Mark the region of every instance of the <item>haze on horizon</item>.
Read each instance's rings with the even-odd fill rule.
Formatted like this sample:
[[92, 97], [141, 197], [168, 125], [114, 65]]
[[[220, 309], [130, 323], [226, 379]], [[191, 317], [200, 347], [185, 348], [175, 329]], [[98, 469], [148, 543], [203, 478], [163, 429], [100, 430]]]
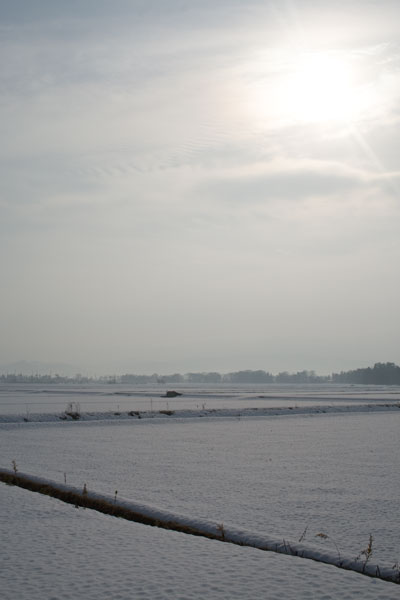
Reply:
[[1, 330], [0, 365], [23, 360], [73, 364], [92, 372], [175, 372], [250, 369], [331, 372], [391, 361], [400, 364], [400, 278], [399, 193], [400, 171], [400, 3], [394, 0], [283, 1], [255, 0], [136, 0], [34, 1], [0, 3], [0, 119], [2, 127], [0, 217]]

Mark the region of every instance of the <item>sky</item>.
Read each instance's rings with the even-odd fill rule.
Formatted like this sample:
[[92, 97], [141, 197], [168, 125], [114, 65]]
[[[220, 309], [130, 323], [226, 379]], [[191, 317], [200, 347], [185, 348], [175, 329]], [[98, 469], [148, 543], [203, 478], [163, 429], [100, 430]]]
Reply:
[[0, 0], [0, 156], [0, 365], [22, 360], [67, 363], [86, 373], [163, 373], [218, 370], [263, 369], [273, 372], [312, 369], [322, 374], [390, 361], [400, 364], [400, 203], [400, 2], [389, 0], [314, 0], [69, 0]]

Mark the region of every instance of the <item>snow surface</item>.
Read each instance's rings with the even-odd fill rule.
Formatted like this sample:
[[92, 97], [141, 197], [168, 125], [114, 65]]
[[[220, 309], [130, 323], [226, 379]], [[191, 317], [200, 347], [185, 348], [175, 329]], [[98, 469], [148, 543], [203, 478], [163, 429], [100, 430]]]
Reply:
[[[354, 558], [367, 546], [369, 535], [373, 535], [373, 562], [390, 568], [400, 559], [400, 479], [398, 475], [400, 410], [384, 406], [382, 411], [359, 409], [368, 404], [385, 404], [398, 393], [391, 389], [355, 391], [356, 400], [351, 398], [347, 386], [331, 412], [316, 412], [315, 405], [333, 406], [331, 400], [321, 401], [321, 389], [304, 414], [293, 414], [285, 404], [279, 416], [263, 416], [257, 410], [251, 418], [237, 415], [238, 397], [216, 398], [222, 390], [205, 390], [213, 396], [221, 418], [205, 413], [202, 406], [185, 415], [154, 415], [146, 419], [113, 417], [90, 421], [61, 421], [54, 408], [46, 412], [57, 416], [52, 422], [36, 422], [0, 423], [0, 467], [10, 468], [13, 458], [21, 471], [82, 487], [86, 482], [88, 489], [111, 495], [117, 490], [119, 497], [195, 518], [222, 523], [227, 527], [250, 530], [262, 536], [298, 541], [305, 531], [304, 543], [316, 545], [331, 554], [337, 551]], [[94, 515], [87, 520], [101, 529], [100, 543], [118, 544], [111, 535], [111, 530], [147, 531], [137, 536], [136, 554], [130, 550], [130, 560], [134, 555], [149, 584], [156, 582], [151, 589], [144, 584], [130, 595], [126, 590], [98, 597], [145, 598], [263, 597], [274, 598], [392, 598], [400, 590], [396, 585], [372, 580], [309, 561], [239, 548], [171, 532], [155, 532], [152, 528], [124, 522], [104, 515]], [[47, 545], [43, 524], [52, 522], [47, 506], [60, 506], [59, 502], [0, 484], [1, 493], [26, 498], [22, 514], [29, 512], [31, 524], [39, 530], [31, 533], [30, 543]], [[33, 563], [22, 556], [18, 569], [39, 585], [40, 578], [32, 566], [42, 564], [42, 572], [46, 572], [46, 560], [53, 561], [50, 550], [32, 550]], [[57, 548], [61, 578], [67, 578], [70, 562], [75, 574], [81, 567], [71, 560], [69, 546], [61, 541]], [[14, 512], [11, 517], [3, 502], [3, 520], [17, 531], [28, 524]], [[59, 508], [64, 516], [58, 528], [67, 531], [71, 515], [87, 515], [93, 511]], [[48, 598], [91, 597], [86, 586], [81, 596], [60, 582], [60, 591]], [[88, 563], [90, 581], [103, 580], [98, 565], [105, 558], [97, 557], [97, 570]], [[159, 558], [153, 536], [161, 540], [168, 556]], [[309, 392], [297, 400], [292, 389], [292, 404], [302, 407], [302, 401], [311, 402]], [[170, 571], [171, 592], [162, 586], [163, 577]], [[8, 598], [19, 598], [18, 578]], [[110, 562], [118, 575], [127, 558], [120, 556], [121, 565]], [[241, 398], [241, 409], [253, 407], [253, 401]], [[325, 569], [335, 571], [331, 589]], [[109, 585], [120, 585], [120, 579], [109, 574]], [[262, 555], [247, 564], [243, 557], [253, 557], [255, 551]], [[81, 541], [80, 561], [84, 561], [85, 540]], [[177, 548], [170, 549], [168, 544], [183, 537]], [[92, 542], [89, 547], [100, 553], [99, 542]], [[338, 412], [339, 407], [351, 407], [350, 412]], [[134, 581], [143, 581], [140, 573], [135, 572]], [[297, 560], [304, 577], [296, 574]], [[349, 583], [347, 577], [356, 578], [356, 587]], [[266, 578], [265, 564], [273, 565]], [[77, 575], [75, 581], [84, 584], [85, 578]], [[220, 546], [215, 557], [210, 547]], [[151, 549], [158, 559], [150, 561]], [[318, 533], [327, 534], [327, 539], [316, 537]], [[27, 392], [27, 403], [33, 394], [31, 390]], [[53, 534], [54, 545], [60, 535]], [[226, 561], [226, 551], [233, 561]], [[187, 584], [193, 580], [193, 591]], [[185, 548], [180, 556], [181, 543]]]
[[68, 404], [79, 405], [83, 413], [127, 412], [132, 410], [149, 411], [170, 410], [233, 409], [254, 408], [263, 409], [326, 406], [355, 406], [359, 404], [380, 404], [400, 402], [400, 386], [374, 386], [331, 384], [199, 384], [169, 384], [169, 389], [177, 390], [183, 395], [176, 398], [165, 398], [167, 385], [87, 384], [9, 384], [0, 382], [0, 415], [12, 414], [30, 418], [36, 413], [49, 413], [58, 415], [65, 410]]
[[222, 541], [267, 551], [310, 559], [367, 575], [398, 584], [400, 583], [400, 572], [398, 568], [388, 567], [371, 562], [369, 554], [367, 561], [365, 553], [355, 558], [343, 555], [337, 548], [332, 552], [291, 540], [267, 537], [252, 531], [234, 528], [224, 524], [176, 513], [118, 497], [116, 491], [113, 496], [88, 490], [85, 483], [82, 489], [45, 478], [17, 472], [14, 463], [14, 470], [0, 468], [0, 476], [12, 477], [17, 485], [22, 487], [37, 485], [41, 488], [45, 487], [47, 495], [58, 498], [60, 493], [73, 494], [75, 508], [81, 507], [95, 509], [98, 501], [102, 502], [98, 511], [108, 513], [107, 507], [117, 510], [124, 510], [124, 515], [130, 514], [135, 522], [145, 523], [144, 519], [150, 519], [149, 525], [157, 525], [165, 529], [188, 533], [187, 528], [192, 532], [204, 537], [215, 536]]
[[[267, 536], [298, 540], [307, 526], [306, 541], [320, 542], [322, 547], [333, 549], [335, 542], [346, 555], [357, 556], [366, 546], [370, 533], [374, 538], [374, 562], [393, 565], [399, 557], [400, 523], [398, 462], [400, 450], [399, 439], [400, 413], [374, 413], [357, 415], [319, 415], [240, 419], [145, 420], [119, 421], [77, 422], [0, 424], [0, 451], [2, 466], [10, 468], [14, 458], [21, 471], [63, 482], [65, 474], [68, 483], [81, 488], [86, 481], [88, 489], [110, 494], [117, 490], [120, 496], [177, 513], [195, 516], [258, 532]], [[314, 537], [321, 532], [330, 537], [326, 540]]]
[[271, 416], [326, 414], [388, 412], [400, 409], [400, 403], [391, 403], [387, 402], [383, 404], [360, 404], [349, 406], [325, 405], [276, 407], [272, 408], [263, 408], [209, 409], [195, 410], [185, 409], [177, 410], [163, 409], [155, 411], [139, 411], [93, 412], [87, 413], [81, 412], [79, 405], [61, 413], [37, 413], [26, 416], [20, 414], [0, 415], [0, 423], [24, 423], [31, 422], [38, 423], [66, 421], [116, 421], [138, 419], [164, 419], [172, 416], [176, 419], [188, 419], [210, 417], [214, 419], [219, 417], [228, 418], [266, 417]]
[[239, 598], [243, 600], [257, 598], [297, 600], [316, 598], [321, 600], [342, 599], [398, 599], [398, 586], [302, 559], [258, 551], [128, 522], [88, 510], [78, 509], [48, 497], [0, 484], [0, 520], [2, 535], [2, 551], [0, 555], [0, 587], [3, 600], [68, 600], [84, 598], [88, 600], [168, 599], [185, 600]]

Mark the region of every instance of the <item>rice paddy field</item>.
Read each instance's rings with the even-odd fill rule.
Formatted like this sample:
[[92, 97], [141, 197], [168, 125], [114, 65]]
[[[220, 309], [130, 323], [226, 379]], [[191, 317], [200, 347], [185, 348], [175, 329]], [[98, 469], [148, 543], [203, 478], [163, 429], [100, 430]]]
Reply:
[[[138, 502], [192, 518], [205, 519], [272, 537], [299, 542], [348, 557], [362, 556], [372, 537], [371, 560], [383, 567], [398, 566], [400, 555], [400, 481], [397, 473], [400, 454], [398, 388], [366, 388], [325, 386], [278, 386], [182, 388], [178, 398], [160, 398], [166, 390], [96, 387], [38, 389], [33, 386], [3, 387], [0, 391], [0, 468], [10, 468], [14, 460], [19, 471], [99, 492]], [[236, 546], [128, 522], [0, 483], [2, 537], [1, 586], [6, 598], [242, 598], [398, 598], [398, 586], [300, 558]], [[71, 403], [79, 408], [79, 418], [63, 418]]]

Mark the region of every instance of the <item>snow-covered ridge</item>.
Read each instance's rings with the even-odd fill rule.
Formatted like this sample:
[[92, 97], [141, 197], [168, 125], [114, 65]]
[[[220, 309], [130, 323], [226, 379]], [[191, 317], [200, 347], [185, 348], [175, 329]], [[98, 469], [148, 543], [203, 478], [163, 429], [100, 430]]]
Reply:
[[247, 408], [198, 409], [158, 410], [142, 411], [138, 410], [97, 412], [82, 412], [78, 409], [65, 411], [61, 413], [40, 413], [18, 414], [0, 415], [0, 423], [27, 423], [79, 421], [110, 421], [146, 419], [175, 419], [173, 420], [200, 418], [212, 419], [217, 418], [226, 418], [271, 417], [293, 415], [341, 414], [348, 413], [368, 413], [390, 411], [396, 411], [400, 409], [400, 402], [387, 402], [378, 404], [336, 405], [302, 406], [295, 405], [283, 407]]
[[317, 548], [289, 540], [265, 537], [251, 531], [229, 527], [225, 527], [223, 523], [216, 523], [212, 521], [181, 515], [152, 506], [118, 498], [116, 492], [114, 496], [97, 493], [87, 489], [85, 484], [81, 489], [47, 479], [10, 470], [0, 468], [0, 480], [10, 484], [15, 485], [52, 496], [73, 504], [80, 505], [130, 520], [168, 529], [206, 537], [226, 542], [273, 552], [295, 556], [333, 565], [339, 568], [352, 571], [383, 580], [400, 584], [400, 573], [398, 569], [377, 565], [369, 561], [369, 557], [366, 553], [363, 559], [342, 556], [338, 549], [336, 553], [324, 552]]

